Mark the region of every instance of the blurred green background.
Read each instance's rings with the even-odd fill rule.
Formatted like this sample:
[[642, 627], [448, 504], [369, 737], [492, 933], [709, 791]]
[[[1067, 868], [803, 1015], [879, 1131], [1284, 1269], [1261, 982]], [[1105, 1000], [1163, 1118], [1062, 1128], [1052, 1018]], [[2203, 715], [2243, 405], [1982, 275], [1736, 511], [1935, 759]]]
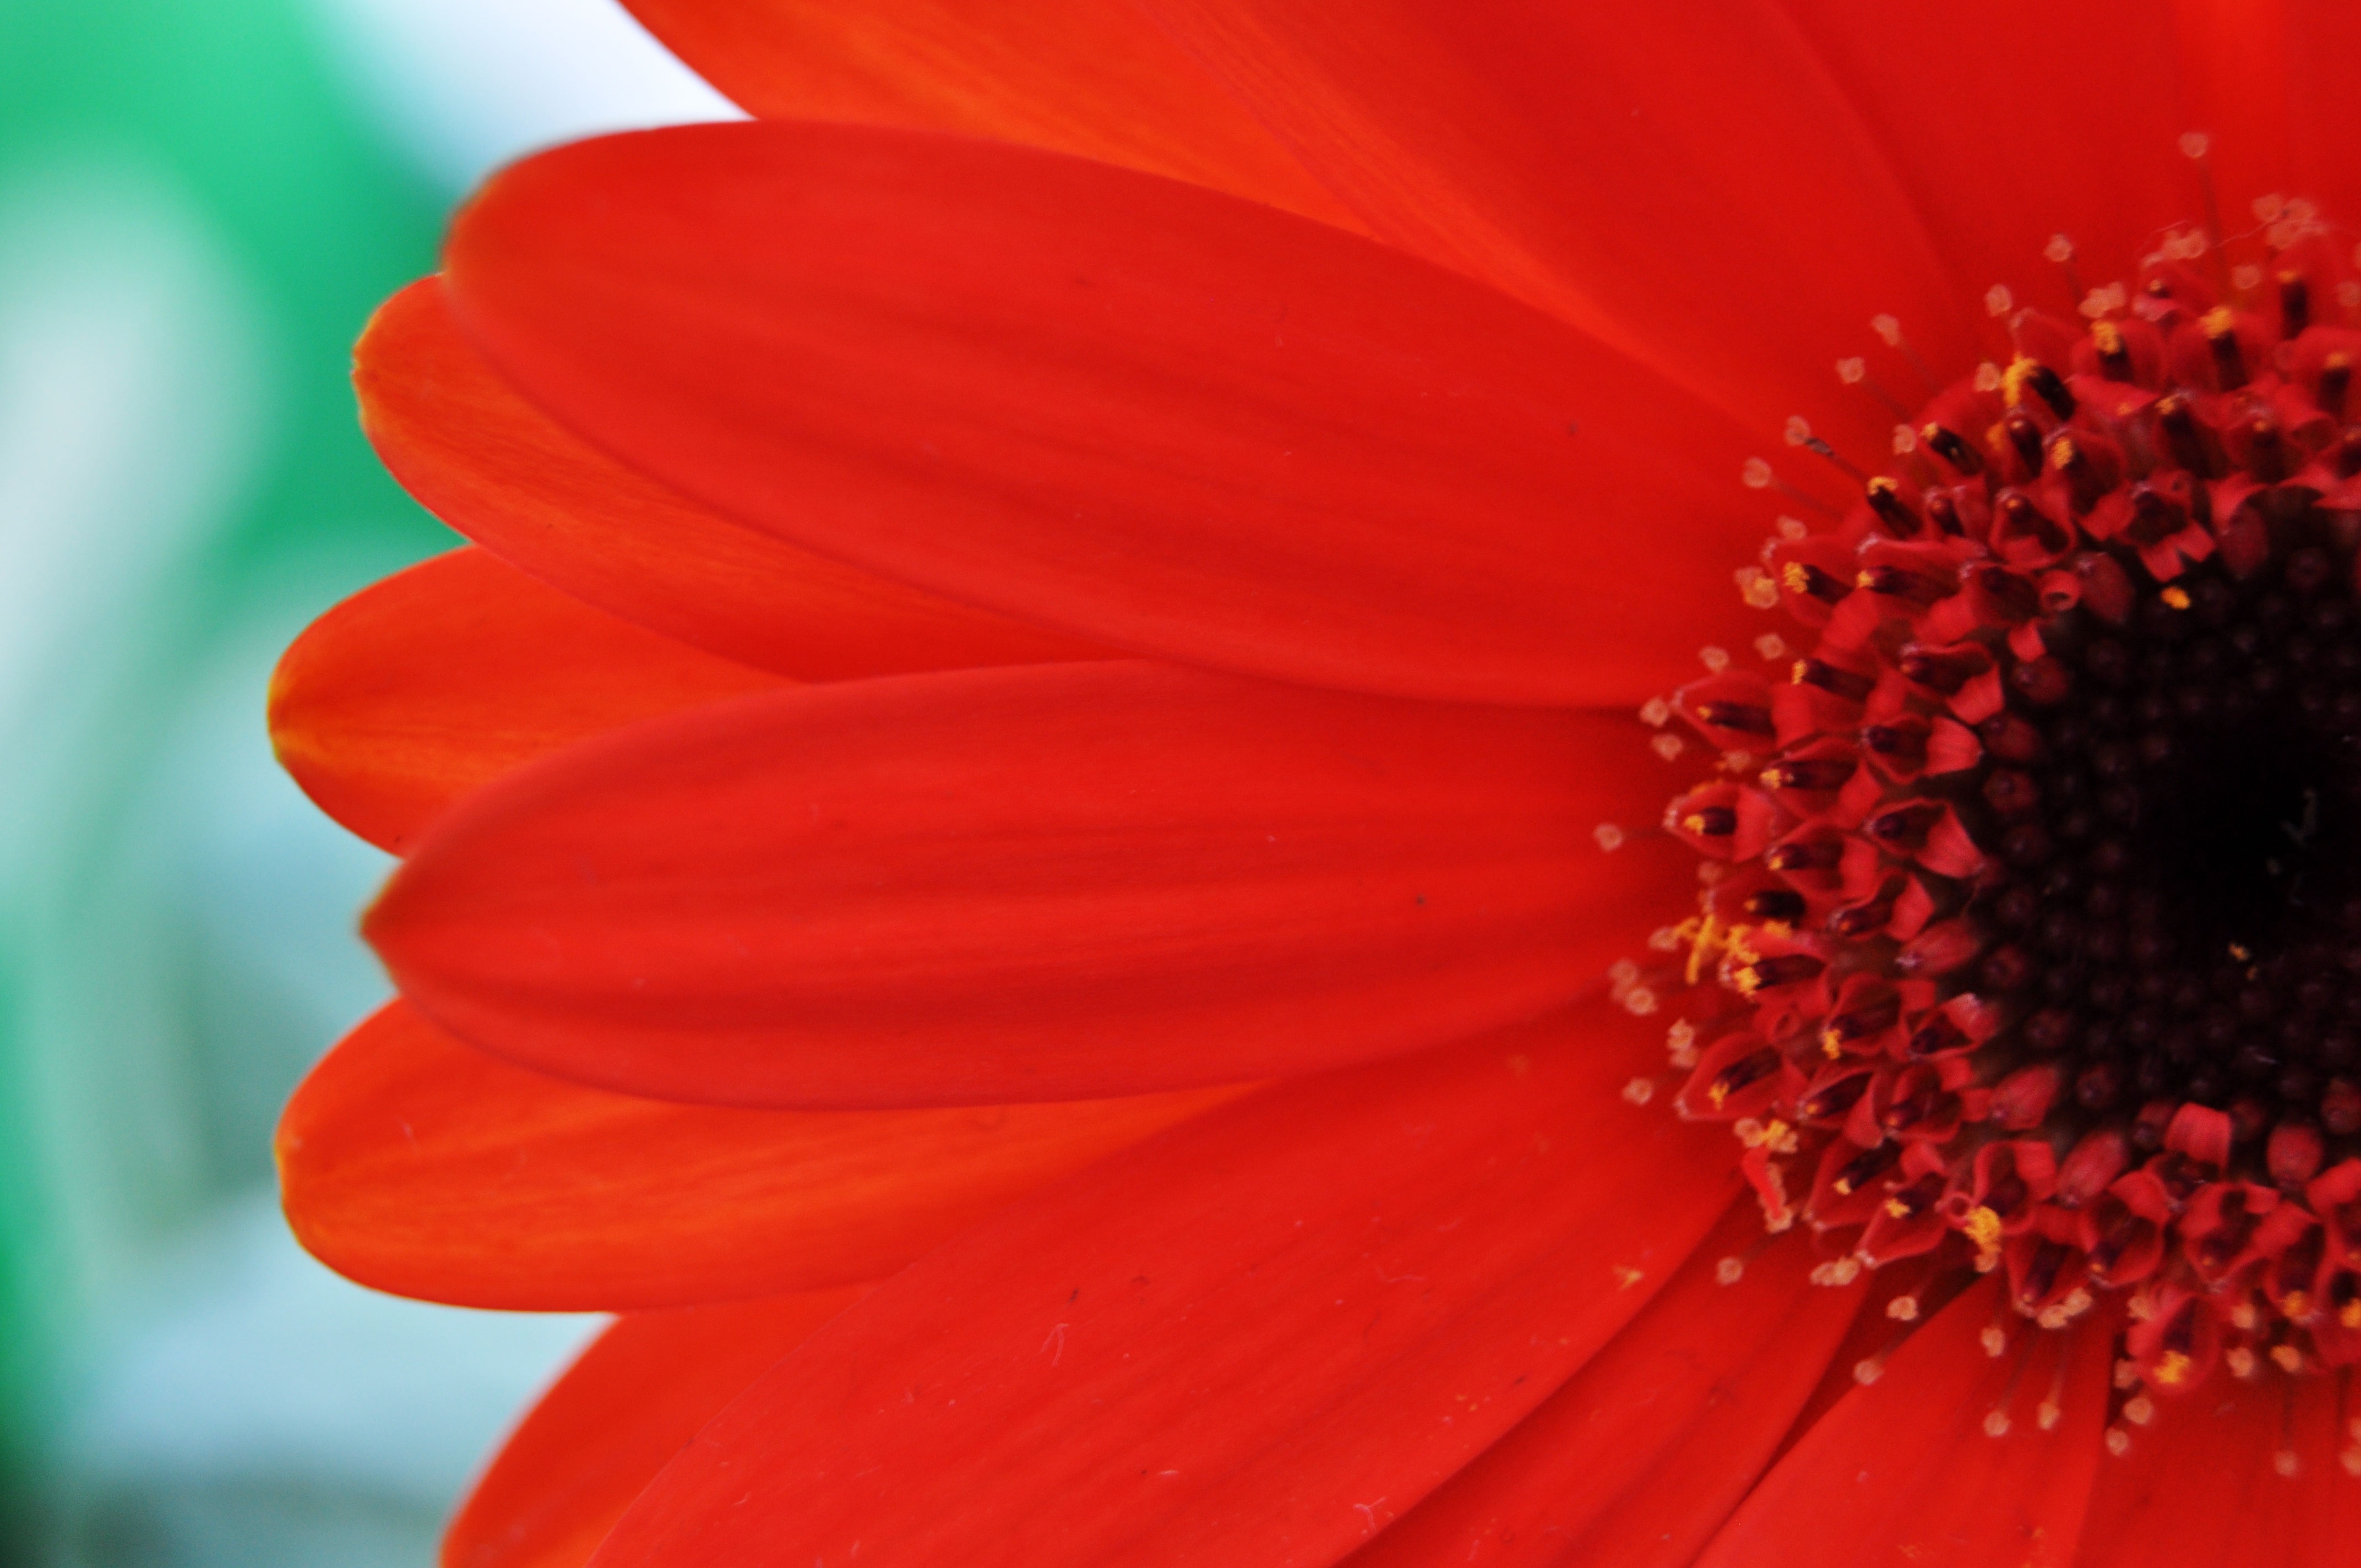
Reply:
[[262, 726], [263, 687], [278, 649], [336, 598], [452, 541], [381, 475], [358, 433], [346, 381], [348, 346], [378, 298], [432, 266], [443, 213], [484, 170], [533, 146], [594, 130], [729, 113], [604, 0], [0, 0], [0, 1560], [11, 1564], [426, 1564], [447, 1504], [512, 1411], [585, 1334], [589, 1321], [453, 1311], [371, 1296], [313, 1266], [284, 1236], [272, 1195], [268, 1137], [279, 1106], [306, 1065], [385, 992], [351, 925], [385, 861], [316, 816], [272, 766]]

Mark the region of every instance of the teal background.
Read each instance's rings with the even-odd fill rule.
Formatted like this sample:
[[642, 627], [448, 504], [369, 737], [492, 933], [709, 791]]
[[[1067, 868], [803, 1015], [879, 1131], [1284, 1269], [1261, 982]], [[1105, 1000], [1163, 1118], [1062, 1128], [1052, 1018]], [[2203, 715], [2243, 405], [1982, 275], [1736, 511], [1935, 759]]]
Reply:
[[351, 916], [388, 862], [316, 816], [272, 766], [262, 726], [263, 686], [277, 650], [336, 598], [453, 541], [385, 478], [358, 434], [346, 380], [348, 346], [379, 298], [432, 266], [443, 213], [488, 163], [572, 131], [721, 113], [601, 0], [0, 0], [0, 1562], [69, 1564], [429, 1563], [442, 1511], [510, 1412], [587, 1332], [589, 1322], [458, 1312], [370, 1296], [312, 1266], [284, 1236], [270, 1193], [269, 1130], [302, 1069], [384, 993]]

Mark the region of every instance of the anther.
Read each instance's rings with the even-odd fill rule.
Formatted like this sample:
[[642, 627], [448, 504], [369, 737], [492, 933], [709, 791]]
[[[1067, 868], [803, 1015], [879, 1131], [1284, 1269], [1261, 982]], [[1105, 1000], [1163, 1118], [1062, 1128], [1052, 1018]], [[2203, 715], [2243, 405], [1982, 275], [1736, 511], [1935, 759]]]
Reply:
[[1928, 422], [1918, 432], [1922, 440], [1958, 472], [1964, 477], [1972, 477], [1982, 473], [1983, 465], [1981, 457], [1962, 436], [1938, 423]]
[[1923, 532], [1924, 524], [1901, 499], [1898, 484], [1889, 477], [1879, 476], [1869, 480], [1866, 488], [1866, 498], [1871, 508], [1891, 533], [1899, 539], [1914, 538]]
[[1768, 869], [1777, 872], [1824, 870], [1835, 867], [1841, 858], [1843, 845], [1841, 839], [1831, 837], [1827, 839], [1797, 839], [1773, 846], [1764, 852], [1763, 862]]
[[1935, 578], [1892, 565], [1879, 565], [1863, 568], [1856, 576], [1856, 587], [1883, 597], [1902, 598], [1923, 609], [1931, 606], [1948, 594], [1947, 585]]
[[2295, 271], [2284, 271], [2278, 278], [2280, 308], [2281, 335], [2283, 339], [2291, 339], [2301, 334], [2310, 323], [2311, 311], [2309, 285], [2302, 274]]
[[2010, 409], [2002, 418], [2000, 428], [2028, 474], [2038, 474], [2043, 464], [2043, 432], [2032, 417], [2021, 409]]
[[1840, 602], [1850, 591], [1848, 585], [1818, 567], [1805, 563], [1790, 561], [1782, 569], [1780, 582], [1786, 591], [1832, 605]]
[[2176, 465], [2203, 477], [2216, 477], [2198, 430], [2192, 408], [2185, 396], [2174, 391], [2158, 400], [2155, 408], [2157, 422], [2167, 453]]
[[1870, 677], [1816, 658], [1798, 660], [1791, 668], [1790, 676], [1792, 684], [1813, 685], [1846, 701], [1859, 703], [1866, 700], [1875, 687], [1875, 681]]
[[1850, 780], [1857, 770], [1854, 762], [1843, 757], [1794, 758], [1765, 767], [1757, 777], [1764, 787], [1775, 790], [1826, 791], [1839, 789]]
[[1769, 737], [1776, 733], [1770, 710], [1761, 707], [1729, 701], [1709, 701], [1695, 705], [1693, 711], [1700, 724], [1734, 732]]
[[2246, 385], [2249, 376], [2236, 335], [2235, 314], [2225, 307], [2218, 307], [2205, 314], [2201, 325], [2212, 353], [2222, 391], [2235, 390]]
[[2341, 351], [2327, 356], [2323, 365], [2315, 400], [2322, 411], [2332, 418], [2342, 419], [2352, 374], [2352, 362], [2349, 356]]
[[1807, 911], [1806, 902], [1801, 894], [1789, 889], [1766, 888], [1750, 894], [1741, 905], [1750, 918], [1792, 925], [1801, 920]]
[[2037, 362], [2028, 362], [2023, 373], [2025, 383], [2032, 389], [2061, 421], [2071, 420], [2079, 405], [2064, 380], [2048, 366]]
[[2090, 330], [2103, 375], [2107, 379], [2119, 382], [2128, 382], [2134, 378], [2134, 364], [2121, 330], [2114, 322], [2101, 320], [2093, 323]]

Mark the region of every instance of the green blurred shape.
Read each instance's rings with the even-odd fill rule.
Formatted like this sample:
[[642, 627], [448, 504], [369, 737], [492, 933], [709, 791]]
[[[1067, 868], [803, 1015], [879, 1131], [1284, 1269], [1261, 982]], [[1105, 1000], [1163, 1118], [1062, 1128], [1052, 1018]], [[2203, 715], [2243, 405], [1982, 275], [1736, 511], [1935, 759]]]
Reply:
[[[259, 452], [219, 521], [200, 534], [145, 616], [104, 652], [117, 673], [93, 689], [69, 687], [61, 700], [105, 707], [71, 716], [106, 740], [63, 753], [82, 773], [55, 815], [33, 826], [44, 847], [21, 883], [0, 888], [0, 1484], [24, 1497], [59, 1364], [94, 1289], [82, 1259], [131, 1245], [139, 1236], [83, 1234], [110, 1226], [157, 1236], [231, 1187], [248, 1186], [268, 1169], [263, 1149], [211, 1150], [153, 1181], [145, 1214], [89, 1219], [59, 1187], [71, 1176], [43, 1154], [60, 1131], [43, 1124], [31, 1051], [44, 1039], [36, 1005], [57, 954], [103, 936], [89, 909], [177, 716], [190, 698], [187, 674], [269, 607], [282, 620], [290, 600], [316, 610], [377, 572], [439, 547], [449, 537], [398, 493], [360, 440], [345, 375], [348, 347], [378, 299], [433, 265], [443, 199], [395, 161], [343, 101], [310, 19], [292, 0], [0, 0], [0, 190], [85, 165], [137, 170], [198, 218], [234, 274], [254, 324], [262, 393]], [[94, 1082], [158, 1068], [131, 1057], [71, 1063]], [[21, 1522], [27, 1511], [0, 1497], [0, 1519]], [[22, 1535], [0, 1541], [0, 1557], [25, 1552]], [[0, 800], [0, 813], [25, 811], [27, 802]]]

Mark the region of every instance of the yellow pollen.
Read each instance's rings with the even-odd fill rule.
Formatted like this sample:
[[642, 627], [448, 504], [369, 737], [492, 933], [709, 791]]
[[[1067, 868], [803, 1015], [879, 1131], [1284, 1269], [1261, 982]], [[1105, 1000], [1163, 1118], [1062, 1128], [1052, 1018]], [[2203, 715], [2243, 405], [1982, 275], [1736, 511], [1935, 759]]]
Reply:
[[1626, 1266], [1617, 1266], [1613, 1270], [1620, 1288], [1628, 1290], [1642, 1281], [1644, 1277], [1643, 1271]]
[[1977, 1269], [1988, 1272], [1997, 1260], [2003, 1232], [2003, 1222], [1998, 1213], [1988, 1206], [1980, 1205], [1967, 1217], [1964, 1232], [1978, 1249]]
[[[1883, 1205], [1884, 1212], [1890, 1217], [1899, 1220], [1905, 1220], [1912, 1217], [1912, 1209], [1898, 1198], [1889, 1198]], [[1840, 1191], [1850, 1191], [1847, 1184], [1838, 1183]]]
[[1855, 581], [1855, 587], [1862, 588], [1870, 588], [1872, 585], [1872, 577], [1870, 572], [1863, 570], [1857, 574]]
[[2290, 1374], [2300, 1373], [2304, 1365], [2302, 1353], [2291, 1344], [2281, 1344], [2274, 1347], [2269, 1353], [2271, 1360], [2284, 1371]]
[[2191, 601], [2186, 591], [2177, 586], [2169, 586], [2160, 593], [2159, 598], [2169, 606], [2177, 610], [2184, 610], [2190, 608]]
[[2235, 315], [2226, 306], [2217, 306], [2202, 317], [2201, 327], [2208, 337], [2218, 337], [2231, 332], [2235, 324]]
[[2013, 408], [2020, 405], [2023, 400], [2025, 385], [2037, 366], [2029, 357], [2020, 356], [2002, 374], [2002, 388], [2006, 405]]
[[2361, 1329], [2361, 1297], [2353, 1301], [2347, 1303], [2336, 1313], [2340, 1323], [2349, 1329]]
[[2324, 360], [2324, 368], [2334, 370], [2345, 370], [2351, 368], [2352, 361], [2350, 355], [2343, 351], [2336, 351], [2329, 354]]
[[1773, 766], [1763, 769], [1759, 776], [1759, 781], [1763, 787], [1774, 790], [1784, 789], [1787, 786], [1788, 776], [1782, 769]]
[[2102, 319], [2093, 322], [2090, 329], [2091, 334], [2102, 354], [2110, 356], [2120, 354], [2124, 346], [2121, 332], [2114, 323]]
[[1700, 813], [1693, 813], [1683, 819], [1683, 827], [1688, 831], [1702, 834], [1707, 830], [1708, 819]]
[[1727, 1100], [1729, 1091], [1727, 1086], [1718, 1080], [1708, 1087], [1707, 1097], [1710, 1105], [1718, 1111]]
[[1831, 1026], [1822, 1032], [1819, 1041], [1824, 1054], [1831, 1060], [1840, 1058], [1842, 1051], [1842, 1041], [1837, 1030]]
[[1718, 934], [1718, 922], [1715, 916], [1708, 913], [1695, 931], [1686, 969], [1686, 982], [1693, 986], [1697, 984], [1707, 960], [1716, 951]]
[[2228, 945], [2228, 952], [2233, 959], [2240, 962], [2247, 961], [2252, 955], [2249, 949], [2235, 941]]
[[1800, 595], [1806, 592], [1809, 585], [1809, 576], [1801, 563], [1790, 562], [1784, 565], [1780, 579], [1783, 587], [1789, 592]]
[[2049, 451], [2050, 460], [2054, 466], [2063, 468], [2075, 461], [2079, 455], [2078, 449], [2070, 438], [2061, 436], [2050, 444]]
[[2301, 1290], [2295, 1290], [2288, 1293], [2282, 1303], [2282, 1311], [2290, 1320], [2299, 1321], [2311, 1314], [2311, 1305], [2308, 1293]]
[[2154, 1376], [2158, 1382], [2167, 1387], [2176, 1387], [2186, 1380], [2193, 1364], [2189, 1356], [2178, 1351], [2168, 1351], [2155, 1368]]

